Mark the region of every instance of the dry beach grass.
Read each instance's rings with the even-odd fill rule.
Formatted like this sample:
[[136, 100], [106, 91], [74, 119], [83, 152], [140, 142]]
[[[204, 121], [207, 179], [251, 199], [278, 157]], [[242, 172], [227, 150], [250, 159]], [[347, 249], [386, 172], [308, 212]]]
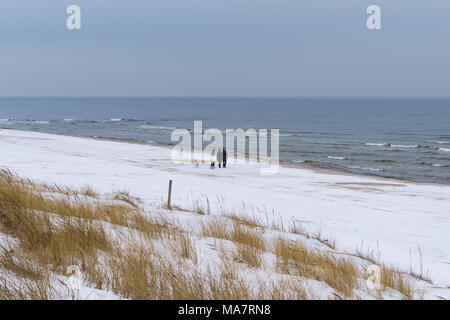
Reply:
[[[197, 202], [191, 212], [179, 212], [200, 221], [199, 228], [177, 222], [170, 211], [162, 208], [144, 209], [139, 200], [122, 191], [111, 196], [101, 195], [88, 187], [78, 190], [40, 184], [22, 179], [7, 171], [0, 171], [0, 299], [52, 299], [77, 298], [72, 294], [66, 295], [67, 287], [64, 282], [68, 265], [77, 265], [81, 271], [83, 287], [107, 291], [125, 299], [333, 299], [356, 299], [369, 296], [382, 299], [384, 291], [395, 291], [401, 299], [417, 299], [411, 277], [386, 266], [382, 270], [383, 292], [369, 292], [364, 281], [365, 268], [369, 262], [351, 255], [336, 254], [334, 241], [323, 238], [322, 234], [309, 235], [297, 224], [287, 228], [265, 224], [253, 214], [226, 212], [220, 215], [212, 215], [208, 200], [206, 207]], [[311, 247], [302, 241], [317, 241], [317, 247]]]

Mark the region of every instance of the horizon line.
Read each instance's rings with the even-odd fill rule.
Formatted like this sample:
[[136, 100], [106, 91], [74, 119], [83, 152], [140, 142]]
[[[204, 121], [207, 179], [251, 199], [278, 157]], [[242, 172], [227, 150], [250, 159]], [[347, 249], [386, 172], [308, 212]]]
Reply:
[[217, 95], [219, 96], [0, 96], [0, 99], [50, 99], [54, 98], [55, 99], [103, 99], [108, 98], [115, 99], [113, 98], [122, 99], [450, 99], [450, 96], [410, 96], [412, 97], [404, 96], [223, 96]]

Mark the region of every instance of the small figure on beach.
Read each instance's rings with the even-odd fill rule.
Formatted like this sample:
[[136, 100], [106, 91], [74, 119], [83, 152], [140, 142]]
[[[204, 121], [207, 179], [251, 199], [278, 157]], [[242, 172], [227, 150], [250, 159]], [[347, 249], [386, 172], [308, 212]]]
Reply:
[[200, 163], [198, 162], [200, 161], [194, 160], [193, 163], [194, 164], [196, 168], [198, 168]]
[[219, 168], [221, 168], [223, 160], [223, 153], [222, 149], [218, 149], [216, 157], [218, 164]]
[[227, 160], [227, 152], [225, 148], [223, 150], [223, 168], [226, 168]]
[[210, 169], [215, 169], [215, 155], [214, 148], [211, 152], [211, 160]]

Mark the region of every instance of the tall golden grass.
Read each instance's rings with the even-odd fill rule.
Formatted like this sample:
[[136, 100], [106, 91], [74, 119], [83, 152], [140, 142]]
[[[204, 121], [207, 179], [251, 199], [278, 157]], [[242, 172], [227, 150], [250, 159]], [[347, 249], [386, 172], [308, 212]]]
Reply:
[[[311, 249], [300, 241], [289, 240], [283, 236], [272, 238], [274, 234], [282, 235], [290, 231], [290, 236], [303, 236], [307, 233], [296, 224], [286, 230], [283, 225], [265, 226], [256, 214], [250, 217], [242, 213], [229, 213], [219, 217], [211, 215], [209, 200], [202, 206], [194, 207], [194, 213], [201, 215], [200, 232], [196, 233], [171, 223], [167, 212], [142, 212], [140, 200], [125, 192], [118, 193], [110, 200], [88, 187], [78, 190], [41, 184], [22, 179], [7, 171], [0, 171], [0, 236], [5, 239], [0, 246], [0, 299], [60, 299], [64, 297], [54, 277], [65, 278], [68, 265], [77, 265], [83, 274], [83, 285], [92, 288], [111, 291], [121, 298], [138, 299], [309, 299], [321, 296], [317, 289], [308, 285], [309, 281], [318, 281], [328, 285], [338, 297], [355, 298], [355, 290], [360, 288], [359, 281], [364, 273], [361, 266], [349, 257], [338, 257], [332, 253]], [[382, 282], [385, 288], [391, 288], [399, 292], [406, 299], [414, 298], [414, 289], [408, 276], [384, 267]], [[211, 257], [207, 264], [200, 268], [198, 240], [214, 239]], [[276, 261], [275, 266], [265, 262], [265, 256], [273, 256]], [[324, 237], [320, 233], [312, 237], [324, 243]], [[332, 249], [332, 240], [327, 240], [327, 246]], [[266, 235], [270, 228], [272, 236]]]
[[275, 242], [274, 251], [277, 257], [277, 264], [281, 273], [294, 274], [302, 277], [309, 278], [324, 282], [341, 293], [347, 298], [353, 298], [353, 289], [357, 288], [357, 280], [360, 276], [358, 269], [354, 263], [348, 258], [337, 258], [330, 254], [311, 250], [300, 242], [293, 242], [280, 238]]

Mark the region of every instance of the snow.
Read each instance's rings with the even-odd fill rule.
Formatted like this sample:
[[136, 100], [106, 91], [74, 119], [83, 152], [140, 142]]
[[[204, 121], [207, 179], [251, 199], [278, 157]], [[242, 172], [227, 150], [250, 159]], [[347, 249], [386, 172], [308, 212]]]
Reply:
[[441, 293], [450, 286], [450, 186], [407, 182], [308, 169], [281, 167], [277, 175], [263, 177], [260, 173], [261, 165], [254, 163], [230, 163], [226, 169], [209, 169], [209, 162], [196, 166], [190, 163], [176, 164], [171, 162], [171, 149], [156, 146], [13, 130], [0, 130], [0, 167], [15, 172], [20, 176], [41, 182], [79, 188], [89, 185], [102, 194], [125, 190], [138, 197], [146, 204], [157, 204], [166, 198], [169, 178], [173, 180], [173, 190], [172, 203], [184, 208], [191, 208], [195, 199], [208, 198], [213, 208], [226, 204], [227, 208], [241, 208], [243, 203], [254, 208], [265, 208], [254, 212], [269, 212], [273, 210], [277, 214], [268, 218], [282, 217], [284, 221], [298, 220], [306, 230], [321, 233], [336, 240], [338, 249], [342, 251], [355, 252], [356, 248], [379, 255], [383, 262], [406, 271], [411, 270], [420, 274], [421, 264]]

